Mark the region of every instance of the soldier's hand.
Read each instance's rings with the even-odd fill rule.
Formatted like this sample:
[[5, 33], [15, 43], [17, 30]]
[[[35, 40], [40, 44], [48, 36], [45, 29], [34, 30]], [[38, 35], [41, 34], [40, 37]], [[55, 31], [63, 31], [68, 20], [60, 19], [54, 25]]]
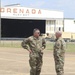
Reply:
[[29, 53], [32, 53], [31, 49], [30, 51], [29, 49]]
[[41, 49], [41, 52], [45, 51], [43, 50], [45, 49]]

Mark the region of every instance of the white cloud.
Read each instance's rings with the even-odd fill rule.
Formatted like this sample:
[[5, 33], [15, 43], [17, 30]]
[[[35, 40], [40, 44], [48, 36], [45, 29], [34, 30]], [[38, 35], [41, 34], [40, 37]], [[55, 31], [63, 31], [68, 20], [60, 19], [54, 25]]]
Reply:
[[[1, 0], [1, 6], [10, 5], [11, 4], [15, 4], [15, 1], [16, 0]], [[17, 0], [16, 1], [19, 2]]]
[[1, 0], [1, 6], [4, 6], [9, 4], [9, 2], [5, 0], [6, 1], [3, 1]]
[[75, 0], [59, 0], [58, 5], [58, 7], [63, 9], [66, 17], [69, 17], [74, 18], [75, 16], [74, 12], [75, 14]]
[[1, 6], [4, 6], [9, 4], [9, 1], [5, 1], [7, 0], [3, 1], [5, 0], [1, 0]]
[[45, 1], [40, 1], [42, 0], [38, 1], [37, 1], [30, 4], [31, 7], [40, 7], [44, 5], [45, 3]]
[[63, 7], [75, 8], [75, 0], [58, 0], [58, 5], [56, 6]]

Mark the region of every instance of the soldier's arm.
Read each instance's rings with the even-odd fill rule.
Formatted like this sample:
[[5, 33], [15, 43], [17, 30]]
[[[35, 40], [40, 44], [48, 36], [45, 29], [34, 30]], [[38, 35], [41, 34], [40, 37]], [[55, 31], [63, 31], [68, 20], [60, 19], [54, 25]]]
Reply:
[[61, 41], [59, 41], [55, 43], [55, 49], [61, 49]]
[[61, 44], [62, 48], [61, 46], [62, 50], [64, 50], [66, 49], [66, 44], [64, 40], [62, 40], [62, 46]]
[[24, 39], [22, 43], [21, 44], [21, 45], [23, 48], [28, 50], [29, 52], [29, 38], [25, 39]]
[[60, 60], [60, 55], [63, 55], [61, 48], [61, 40], [59, 40], [55, 42], [54, 49], [54, 54], [58, 60], [59, 58]]
[[43, 37], [42, 42], [42, 48], [45, 49], [46, 47], [46, 41]]
[[64, 55], [66, 48], [66, 44], [64, 40], [62, 40], [61, 48], [62, 52], [62, 55]]

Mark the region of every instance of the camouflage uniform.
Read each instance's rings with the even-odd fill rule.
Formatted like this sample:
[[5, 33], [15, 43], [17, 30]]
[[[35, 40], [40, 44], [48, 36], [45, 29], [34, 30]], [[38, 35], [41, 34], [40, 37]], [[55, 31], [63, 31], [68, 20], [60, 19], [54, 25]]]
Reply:
[[30, 58], [29, 62], [30, 64], [31, 70], [30, 71], [30, 75], [40, 75], [41, 69], [43, 63], [42, 58], [43, 54], [42, 50], [45, 49], [46, 45], [45, 39], [41, 38], [42, 37], [36, 38], [33, 36], [32, 36], [26, 39], [22, 42], [22, 47], [28, 50], [29, 50], [33, 51], [29, 54]]
[[66, 44], [65, 46], [65, 41], [61, 38], [55, 40], [54, 50], [54, 54], [55, 66], [56, 71], [57, 75], [63, 75], [64, 73], [64, 67], [63, 69], [64, 65], [64, 61], [65, 53], [65, 48]]

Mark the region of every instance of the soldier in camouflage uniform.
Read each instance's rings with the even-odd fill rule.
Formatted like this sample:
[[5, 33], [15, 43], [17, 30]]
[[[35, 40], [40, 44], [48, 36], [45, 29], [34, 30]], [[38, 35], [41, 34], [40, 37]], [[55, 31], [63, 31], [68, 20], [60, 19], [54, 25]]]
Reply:
[[43, 50], [45, 49], [46, 45], [45, 39], [44, 39], [38, 35], [40, 35], [40, 30], [38, 29], [34, 29], [33, 34], [33, 36], [31, 36], [23, 41], [22, 44], [22, 46], [23, 48], [28, 50], [29, 52], [30, 60], [29, 61], [31, 69], [30, 71], [30, 75], [40, 75], [41, 69], [43, 62], [42, 58], [43, 56]]
[[56, 32], [55, 34], [56, 38], [54, 46], [54, 53], [53, 51], [54, 55], [55, 67], [57, 75], [64, 75], [64, 69], [63, 66], [64, 68], [64, 64], [65, 52], [65, 48], [66, 44], [65, 46], [65, 41], [61, 38], [62, 34], [61, 32]]

